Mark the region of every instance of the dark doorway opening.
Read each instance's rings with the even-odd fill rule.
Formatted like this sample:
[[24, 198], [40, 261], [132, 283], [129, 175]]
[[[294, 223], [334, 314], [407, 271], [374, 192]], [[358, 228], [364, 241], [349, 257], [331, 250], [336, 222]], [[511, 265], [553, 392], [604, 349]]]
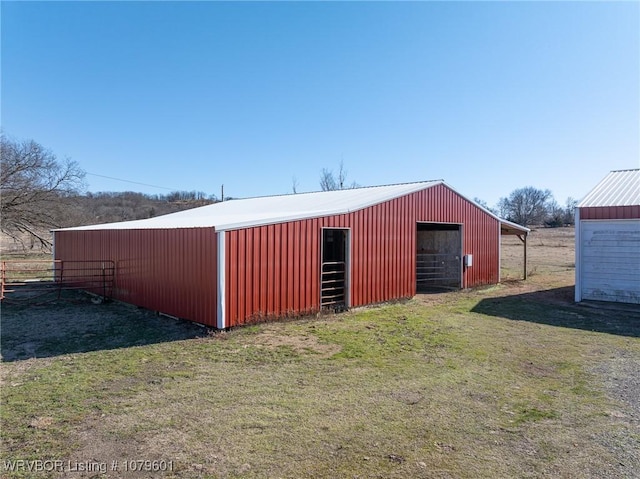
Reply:
[[327, 310], [345, 310], [348, 306], [347, 300], [348, 294], [348, 277], [347, 273], [348, 269], [348, 230], [344, 229], [331, 229], [327, 228], [322, 230], [322, 253], [321, 276], [321, 308]]
[[416, 292], [429, 292], [458, 289], [462, 288], [462, 227], [458, 224], [424, 223], [417, 223], [416, 280]]

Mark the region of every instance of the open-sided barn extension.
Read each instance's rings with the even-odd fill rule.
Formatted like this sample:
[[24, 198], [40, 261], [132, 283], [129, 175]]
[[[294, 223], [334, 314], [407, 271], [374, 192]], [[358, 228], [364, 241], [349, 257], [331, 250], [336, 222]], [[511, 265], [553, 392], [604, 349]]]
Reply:
[[611, 171], [576, 207], [576, 277], [575, 300], [597, 300], [640, 304], [640, 169]]
[[354, 307], [414, 296], [418, 290], [433, 288], [465, 288], [497, 283], [500, 279], [500, 234], [518, 234], [526, 245], [527, 228], [502, 220], [440, 181], [434, 181], [324, 192], [232, 200], [150, 219], [65, 229], [54, 231], [54, 259], [65, 261], [90, 260], [111, 260], [115, 262], [113, 298], [220, 329], [279, 317], [314, 313], [326, 308], [335, 309]]

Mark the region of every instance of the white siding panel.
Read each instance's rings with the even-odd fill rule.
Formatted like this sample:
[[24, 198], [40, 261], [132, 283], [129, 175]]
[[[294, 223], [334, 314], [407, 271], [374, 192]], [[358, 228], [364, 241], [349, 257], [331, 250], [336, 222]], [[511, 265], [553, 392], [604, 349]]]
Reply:
[[581, 293], [582, 299], [620, 302], [640, 304], [640, 220], [623, 220], [589, 221], [583, 220], [580, 225], [581, 231], [580, 240], [581, 256]]

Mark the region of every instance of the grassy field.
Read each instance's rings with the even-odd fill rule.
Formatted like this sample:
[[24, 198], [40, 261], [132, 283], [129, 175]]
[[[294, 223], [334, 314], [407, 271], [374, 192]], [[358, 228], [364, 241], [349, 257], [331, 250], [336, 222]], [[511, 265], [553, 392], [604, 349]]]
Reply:
[[[519, 283], [523, 247], [517, 238], [503, 241], [503, 284], [482, 289], [418, 296], [410, 301], [351, 311], [343, 314], [252, 326], [215, 334], [202, 328], [119, 303], [95, 304], [78, 294], [40, 305], [8, 304], [2, 307], [2, 477], [60, 477], [387, 478], [640, 477], [640, 378], [640, 314], [637, 308], [573, 304], [573, 230], [535, 230], [529, 238], [529, 280]], [[57, 461], [61, 463], [23, 463], [32, 467], [47, 464], [58, 471], [8, 471], [15, 460]], [[156, 467], [172, 471], [143, 471]]]

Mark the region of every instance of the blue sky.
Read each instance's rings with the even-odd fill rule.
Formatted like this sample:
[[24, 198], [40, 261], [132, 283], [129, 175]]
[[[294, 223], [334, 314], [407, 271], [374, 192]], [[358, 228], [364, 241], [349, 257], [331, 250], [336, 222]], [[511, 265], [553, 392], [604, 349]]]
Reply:
[[518, 187], [549, 188], [559, 202], [584, 196], [609, 170], [640, 167], [640, 3], [636, 2], [495, 2], [328, 3], [284, 2], [2, 2], [2, 130], [16, 139], [34, 139], [60, 156], [76, 160], [87, 173], [88, 191], [139, 191], [161, 195], [169, 190], [105, 179], [102, 175], [178, 190], [195, 190], [217, 195], [224, 182], [225, 194], [240, 197], [290, 193], [295, 175], [299, 191], [318, 191], [321, 168], [337, 169], [342, 159], [350, 179], [364, 186], [441, 178], [469, 198], [478, 197], [492, 205]]

